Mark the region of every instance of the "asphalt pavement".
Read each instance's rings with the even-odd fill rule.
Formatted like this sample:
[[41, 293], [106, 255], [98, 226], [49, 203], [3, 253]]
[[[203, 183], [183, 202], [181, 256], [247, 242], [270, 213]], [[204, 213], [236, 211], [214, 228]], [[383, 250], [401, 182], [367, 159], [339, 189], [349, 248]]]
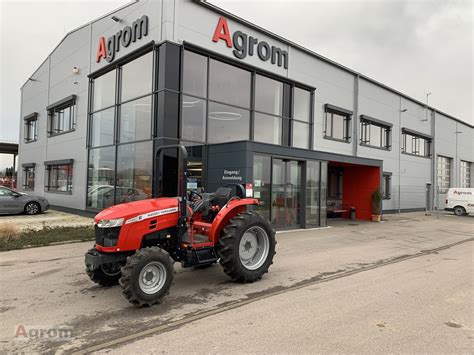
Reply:
[[[369, 353], [392, 352], [439, 352], [462, 353], [472, 352], [474, 333], [473, 237], [474, 217], [426, 216], [421, 213], [388, 216], [385, 223], [337, 222], [332, 228], [280, 233], [274, 265], [261, 281], [245, 285], [230, 283], [218, 265], [202, 270], [182, 269], [178, 266], [173, 288], [162, 304], [151, 308], [135, 309], [122, 297], [120, 287], [101, 288], [90, 282], [84, 272], [83, 255], [91, 243], [69, 244], [0, 253], [0, 351], [109, 351], [122, 353], [165, 352], [173, 353], [310, 352], [346, 352]], [[20, 325], [28, 329], [62, 327], [72, 331], [67, 338], [57, 341], [35, 337], [14, 337]]]

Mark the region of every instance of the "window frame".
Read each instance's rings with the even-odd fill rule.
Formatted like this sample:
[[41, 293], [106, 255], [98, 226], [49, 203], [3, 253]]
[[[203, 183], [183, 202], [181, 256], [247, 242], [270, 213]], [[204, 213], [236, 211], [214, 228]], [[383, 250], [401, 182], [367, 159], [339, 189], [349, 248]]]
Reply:
[[[205, 107], [206, 129], [204, 142], [191, 140], [187, 138], [184, 140], [194, 143], [209, 144], [209, 126], [208, 107], [210, 102], [229, 106], [250, 111], [249, 141], [260, 142], [254, 139], [254, 132], [255, 113], [263, 114], [281, 118], [282, 125], [280, 130], [281, 138], [281, 145], [286, 146], [293, 146], [292, 142], [293, 118], [293, 90], [296, 87], [310, 92], [310, 116], [308, 121], [296, 121], [308, 124], [309, 133], [308, 142], [308, 150], [313, 149], [314, 129], [314, 95], [316, 89], [305, 84], [290, 80], [286, 78], [245, 63], [236, 62], [228, 58], [193, 45], [189, 43], [184, 43], [182, 54], [183, 63], [182, 67], [184, 68], [184, 52], [187, 51], [200, 55], [207, 58], [207, 72], [206, 97], [197, 96], [197, 95], [182, 91], [181, 96], [180, 108], [182, 109], [183, 101], [183, 96], [204, 100], [206, 103]], [[250, 102], [250, 108], [238, 106], [214, 100], [209, 98], [209, 71], [211, 59], [216, 60], [251, 73]], [[257, 74], [261, 76], [283, 83], [283, 89], [282, 116], [278, 116], [267, 112], [261, 111], [256, 109], [255, 101], [256, 97], [256, 82]], [[291, 110], [288, 112], [289, 118], [285, 113], [285, 85], [291, 88], [288, 99], [291, 100], [288, 105]], [[182, 126], [180, 126], [179, 135], [180, 139], [184, 139], [182, 135]], [[183, 88], [183, 75], [181, 78], [181, 88]], [[285, 126], [289, 120], [289, 127]], [[180, 120], [182, 120], [181, 111], [180, 113]], [[269, 145], [275, 143], [265, 143]]]
[[[120, 59], [89, 75], [89, 88], [87, 118], [87, 137], [86, 141], [87, 157], [87, 166], [89, 166], [91, 151], [96, 149], [113, 148], [114, 152], [114, 181], [116, 185], [118, 174], [117, 167], [118, 159], [117, 154], [120, 145], [134, 144], [151, 141], [154, 142], [157, 138], [156, 126], [158, 98], [159, 93], [173, 90], [166, 88], [159, 88], [158, 82], [159, 50], [160, 45], [150, 42]], [[120, 142], [120, 105], [151, 96], [150, 136], [145, 139]], [[122, 83], [121, 68], [136, 59], [152, 52], [152, 66], [151, 70], [152, 78], [152, 86], [150, 92], [136, 97], [121, 101], [121, 89]], [[113, 136], [111, 144], [92, 146], [93, 115], [109, 109], [113, 109], [114, 118], [113, 121]], [[94, 80], [111, 72], [115, 72], [115, 83], [114, 100], [112, 105], [104, 106], [94, 111], [93, 103], [94, 93]], [[89, 200], [86, 196], [86, 210], [93, 211], [99, 211], [99, 208], [89, 207]], [[113, 194], [114, 204], [117, 196], [115, 185], [114, 184]], [[89, 169], [88, 167], [86, 184], [89, 189]], [[153, 173], [154, 175], [155, 163], [153, 157]], [[154, 189], [152, 184], [152, 190]]]
[[[390, 172], [383, 172], [382, 175], [382, 198], [383, 200], [387, 200], [391, 199], [392, 189], [392, 173]], [[387, 182], [388, 184], [388, 194], [387, 191]]]
[[[30, 143], [34, 142], [38, 140], [38, 112], [34, 112], [24, 117], [24, 143]], [[30, 128], [33, 122], [34, 122], [33, 134], [33, 138], [30, 138], [30, 132], [31, 134]]]
[[[351, 133], [352, 121], [353, 112], [349, 110], [329, 104], [325, 104], [324, 116], [323, 133], [323, 138], [325, 139], [337, 141], [339, 142], [350, 143], [352, 142], [352, 137]], [[334, 128], [334, 120], [333, 115], [335, 114], [344, 117], [343, 138], [338, 138], [333, 136]], [[328, 118], [330, 114], [331, 135], [327, 135], [328, 129]]]
[[[382, 121], [375, 118], [370, 117], [366, 115], [360, 115], [360, 135], [359, 144], [362, 146], [378, 149], [389, 151], [391, 151], [392, 147], [392, 129], [393, 125], [387, 122]], [[370, 144], [371, 134], [371, 126], [375, 126], [381, 129], [380, 142], [380, 146]], [[387, 144], [383, 145], [384, 138], [386, 143]]]
[[[47, 133], [48, 137], [52, 137], [72, 132], [76, 130], [77, 123], [76, 118], [76, 112], [77, 108], [76, 101], [76, 95], [71, 95], [57, 102], [50, 105], [46, 108], [48, 115], [48, 126]], [[60, 116], [64, 116], [64, 111], [68, 109], [69, 111], [68, 128], [64, 127], [62, 129], [58, 128], [52, 128], [55, 121], [55, 117], [59, 118]], [[58, 125], [62, 121], [58, 119]], [[53, 131], [56, 130], [56, 132]]]
[[[35, 172], [36, 164], [34, 163], [29, 163], [27, 164], [22, 164], [22, 172], [23, 176], [22, 177], [22, 186], [23, 190], [28, 191], [34, 191], [35, 183]], [[33, 183], [32, 186], [28, 186], [28, 182], [26, 179], [28, 170], [32, 170], [33, 179]]]
[[[74, 162], [74, 159], [64, 159], [66, 160], [48, 161], [45, 162], [45, 184], [44, 186], [45, 192], [52, 193], [63, 194], [67, 194], [71, 195], [73, 191]], [[52, 187], [58, 188], [56, 180], [56, 185], [52, 185], [52, 178], [51, 174], [55, 171], [59, 171], [59, 167], [62, 167], [67, 165], [69, 174], [67, 175], [66, 186], [66, 191], [53, 190]]]
[[[431, 159], [432, 155], [433, 138], [431, 136], [427, 135], [408, 129], [404, 127], [402, 130], [402, 139], [400, 149], [402, 154]], [[424, 148], [424, 155], [419, 154], [420, 144], [420, 140], [423, 140]], [[411, 144], [411, 152], [406, 151], [407, 144]], [[407, 137], [411, 137], [411, 141], [407, 142]], [[415, 146], [415, 149], [412, 148]], [[415, 151], [415, 153], [412, 152]]]

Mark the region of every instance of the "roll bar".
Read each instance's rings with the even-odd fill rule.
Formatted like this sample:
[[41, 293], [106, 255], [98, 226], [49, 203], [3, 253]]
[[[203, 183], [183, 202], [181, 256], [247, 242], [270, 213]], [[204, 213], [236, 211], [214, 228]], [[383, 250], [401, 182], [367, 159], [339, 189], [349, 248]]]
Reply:
[[178, 167], [178, 195], [180, 198], [180, 215], [181, 213], [180, 223], [186, 224], [187, 208], [187, 178], [188, 174], [187, 169], [187, 158], [188, 156], [186, 148], [182, 145], [178, 144], [173, 144], [171, 145], [164, 145], [159, 147], [156, 152], [156, 157], [154, 158], [158, 160], [159, 173], [163, 176], [161, 161], [162, 163], [162, 154], [165, 149], [170, 149], [177, 148], [181, 154], [178, 154], [178, 160], [181, 155], [181, 160], [179, 160]]

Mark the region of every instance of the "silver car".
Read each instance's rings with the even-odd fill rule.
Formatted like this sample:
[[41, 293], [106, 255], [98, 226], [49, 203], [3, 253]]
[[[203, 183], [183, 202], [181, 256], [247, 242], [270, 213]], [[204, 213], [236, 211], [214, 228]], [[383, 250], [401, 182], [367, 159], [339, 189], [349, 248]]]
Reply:
[[0, 186], [0, 214], [6, 214], [25, 213], [31, 215], [43, 212], [49, 209], [49, 203], [45, 198], [41, 197], [31, 196], [25, 193], [20, 193], [8, 188]]

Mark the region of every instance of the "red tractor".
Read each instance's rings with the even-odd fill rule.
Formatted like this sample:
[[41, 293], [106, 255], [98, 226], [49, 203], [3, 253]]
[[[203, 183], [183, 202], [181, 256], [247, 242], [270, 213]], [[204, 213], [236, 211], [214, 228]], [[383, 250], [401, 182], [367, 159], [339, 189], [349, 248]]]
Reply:
[[174, 262], [180, 262], [183, 267], [206, 267], [219, 261], [227, 275], [234, 281], [245, 283], [257, 281], [268, 271], [275, 253], [275, 233], [267, 220], [251, 208], [259, 204], [258, 199], [245, 197], [244, 186], [237, 184], [231, 184], [220, 188], [214, 193], [187, 192], [187, 150], [182, 146], [178, 145], [162, 146], [157, 153], [157, 157], [161, 160], [163, 149], [176, 148], [180, 150], [181, 163], [178, 175], [179, 197], [164, 197], [119, 204], [106, 209], [97, 214], [94, 219], [96, 240], [95, 247], [85, 254], [86, 271], [92, 281], [104, 286], [120, 284], [127, 299], [136, 306], [149, 306], [159, 302], [169, 291], [174, 275]]

